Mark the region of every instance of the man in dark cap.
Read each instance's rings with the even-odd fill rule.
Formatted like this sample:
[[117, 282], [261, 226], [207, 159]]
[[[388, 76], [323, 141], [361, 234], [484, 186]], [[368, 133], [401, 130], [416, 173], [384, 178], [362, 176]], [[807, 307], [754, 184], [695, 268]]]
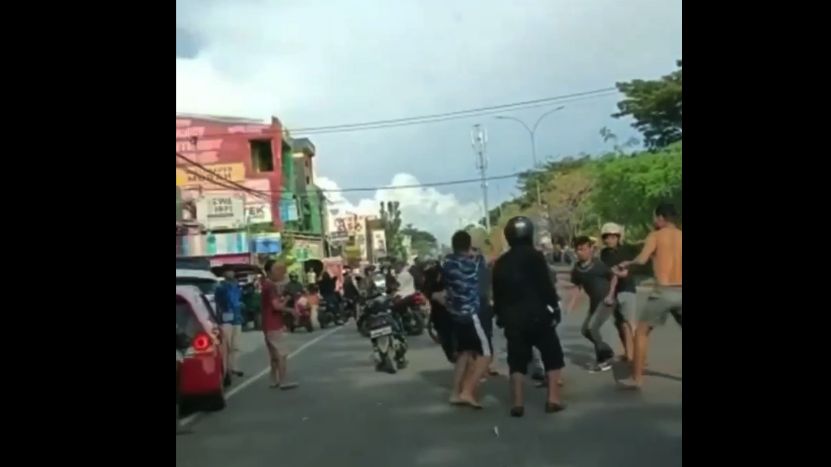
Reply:
[[493, 292], [494, 310], [499, 327], [504, 327], [508, 350], [508, 360], [513, 406], [510, 412], [511, 416], [520, 417], [524, 415], [523, 384], [528, 365], [532, 358], [532, 348], [538, 349], [541, 355], [548, 383], [545, 409], [547, 413], [559, 412], [565, 408], [560, 399], [560, 388], [558, 383], [564, 363], [563, 351], [555, 329], [561, 320], [559, 299], [543, 254], [533, 247], [533, 223], [528, 217], [518, 216], [509, 220], [504, 230], [504, 235], [511, 248], [496, 261], [493, 273]]

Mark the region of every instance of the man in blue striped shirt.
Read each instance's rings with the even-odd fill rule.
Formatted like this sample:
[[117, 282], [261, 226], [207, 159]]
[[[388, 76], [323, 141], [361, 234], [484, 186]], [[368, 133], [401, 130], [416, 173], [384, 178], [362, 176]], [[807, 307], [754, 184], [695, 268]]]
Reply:
[[481, 282], [486, 276], [486, 264], [483, 256], [473, 251], [471, 235], [464, 231], [458, 231], [453, 236], [451, 241], [454, 253], [447, 256], [442, 267], [442, 276], [446, 291], [445, 301], [451, 317], [453, 338], [458, 354], [455, 365], [453, 392], [450, 398], [451, 404], [466, 405], [480, 409], [481, 405], [476, 400], [475, 391], [481, 379], [488, 370], [492, 357], [492, 346], [490, 338], [484, 326], [480, 315], [483, 310], [481, 287]]

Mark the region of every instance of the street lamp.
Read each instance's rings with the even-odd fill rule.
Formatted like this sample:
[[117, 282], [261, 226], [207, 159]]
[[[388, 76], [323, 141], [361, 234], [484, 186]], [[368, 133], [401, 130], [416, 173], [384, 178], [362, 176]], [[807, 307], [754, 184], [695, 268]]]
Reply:
[[[508, 120], [512, 120], [517, 122], [523, 126], [528, 131], [530, 138], [532, 152], [533, 167], [537, 168], [538, 164], [536, 154], [535, 133], [544, 118], [549, 115], [565, 108], [565, 106], [560, 106], [541, 115], [536, 121], [532, 127], [530, 127], [523, 121], [517, 118], [509, 116], [496, 116], [495, 119]], [[539, 182], [537, 182], [537, 199], [538, 205], [541, 205], [541, 196]]]

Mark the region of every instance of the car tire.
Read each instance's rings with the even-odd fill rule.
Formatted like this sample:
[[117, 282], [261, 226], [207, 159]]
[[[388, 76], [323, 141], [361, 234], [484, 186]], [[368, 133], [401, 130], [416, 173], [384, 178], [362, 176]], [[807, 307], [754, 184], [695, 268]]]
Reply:
[[202, 405], [202, 409], [209, 412], [223, 410], [226, 406], [225, 392], [226, 384], [230, 379], [230, 372], [227, 372], [221, 382], [219, 390], [215, 393], [205, 397]]

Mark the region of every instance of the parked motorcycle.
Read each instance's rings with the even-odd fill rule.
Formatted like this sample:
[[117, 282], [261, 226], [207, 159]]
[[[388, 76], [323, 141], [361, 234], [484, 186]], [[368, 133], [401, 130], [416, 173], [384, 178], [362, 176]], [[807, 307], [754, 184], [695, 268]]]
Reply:
[[427, 301], [423, 294], [417, 292], [414, 294], [403, 298], [396, 305], [396, 311], [398, 312], [405, 331], [407, 335], [414, 336], [423, 334], [425, 329], [428, 316], [427, 307]]
[[321, 329], [325, 329], [332, 324], [342, 324], [342, 322], [338, 322], [340, 319], [340, 313], [338, 303], [334, 300], [328, 300], [321, 296], [318, 309], [318, 319]]
[[309, 332], [313, 332], [313, 326], [311, 316], [311, 306], [307, 303], [307, 298], [305, 294], [295, 294], [295, 296], [291, 297], [288, 305], [293, 308], [293, 312], [284, 312], [283, 316], [286, 327], [293, 333], [297, 327], [304, 327]]
[[[406, 354], [407, 344], [402, 325], [396, 315], [392, 310], [392, 298], [385, 294], [378, 294], [372, 298], [368, 304], [365, 313], [366, 328], [373, 347], [373, 355], [376, 365], [376, 371], [384, 371], [388, 373], [394, 373], [407, 366]], [[383, 275], [377, 275], [378, 279], [382, 284], [384, 280]]]

